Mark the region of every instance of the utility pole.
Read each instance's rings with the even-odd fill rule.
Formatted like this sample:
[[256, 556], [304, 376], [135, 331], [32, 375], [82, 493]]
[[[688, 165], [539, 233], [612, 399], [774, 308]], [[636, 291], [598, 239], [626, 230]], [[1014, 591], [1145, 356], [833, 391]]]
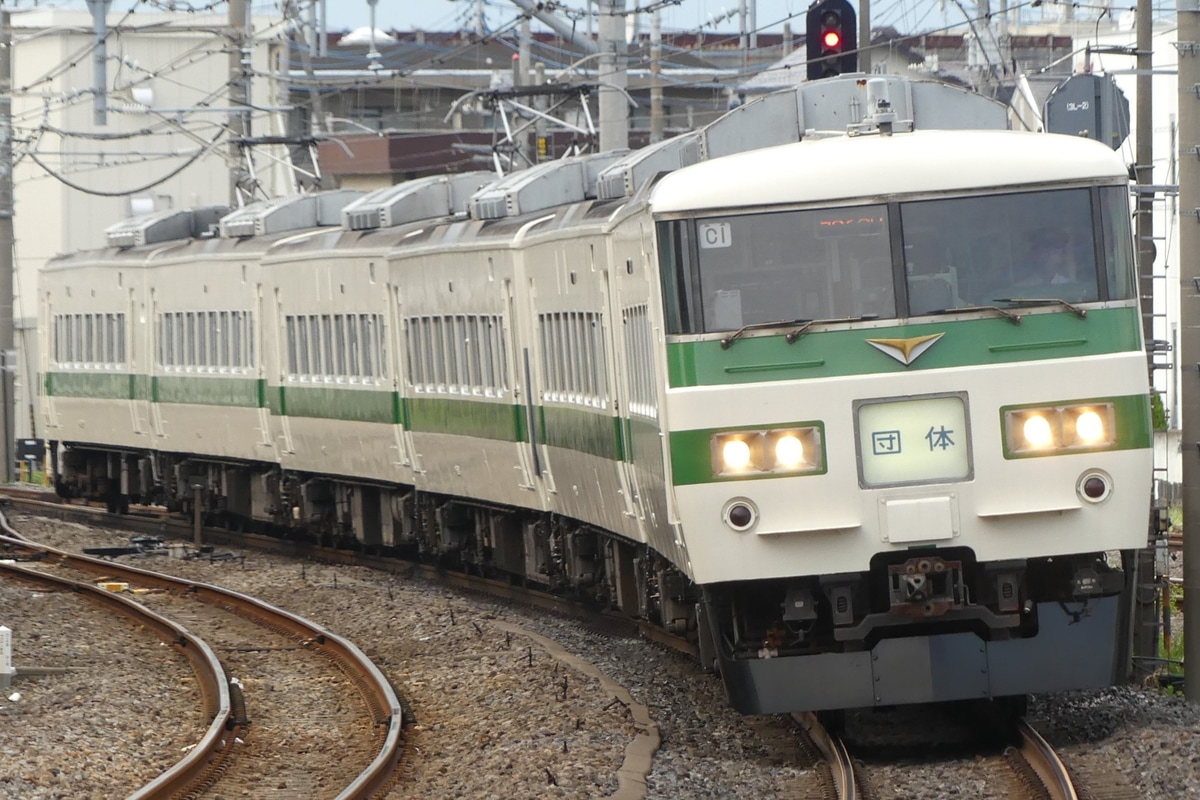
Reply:
[[13, 302], [14, 265], [12, 115], [12, 33], [10, 16], [8, 10], [0, 9], [0, 392], [3, 440], [0, 444], [0, 455], [3, 459], [3, 469], [0, 475], [5, 483], [13, 482], [15, 453], [14, 378], [17, 360], [14, 345]]
[[[1138, 189], [1135, 216], [1138, 283], [1140, 293], [1143, 337], [1147, 344], [1154, 339], [1154, 284], [1153, 271], [1155, 256], [1153, 217], [1153, 178], [1152, 67], [1152, 13], [1151, 0], [1138, 0], [1135, 16], [1136, 38], [1136, 151], [1135, 176]], [[1138, 551], [1135, 581], [1132, 641], [1134, 661], [1133, 678], [1139, 683], [1153, 673], [1158, 651], [1156, 600], [1158, 595], [1155, 584], [1156, 570], [1154, 551], [1148, 547]], [[1194, 424], [1200, 424], [1200, 414], [1183, 414], [1184, 425], [1190, 417]], [[1185, 474], [1185, 499], [1188, 482]], [[1200, 505], [1195, 514], [1200, 519]]]
[[228, 18], [230, 47], [229, 60], [229, 92], [231, 108], [229, 122], [231, 140], [230, 149], [234, 164], [230, 177], [230, 201], [232, 207], [238, 208], [253, 200], [254, 192], [253, 177], [249, 162], [251, 157], [246, 140], [251, 136], [250, 108], [250, 82], [249, 7], [247, 0], [229, 0]]
[[106, 75], [107, 57], [107, 49], [106, 44], [107, 36], [106, 17], [112, 0], [87, 0], [87, 4], [92, 15], [94, 35], [93, 48], [94, 123], [98, 126], [106, 126], [107, 98], [107, 79]]
[[601, 152], [628, 148], [628, 116], [626, 60], [627, 56], [623, 20], [625, 0], [599, 0], [599, 116], [599, 148]]
[[651, 76], [650, 99], [650, 143], [657, 143], [664, 138], [663, 99], [661, 76], [662, 42], [660, 10], [656, 7], [651, 16], [650, 45], [650, 70]]
[[[1200, 230], [1187, 220], [1200, 205], [1200, 160], [1191, 155], [1200, 144], [1200, 100], [1193, 91], [1182, 89], [1200, 84], [1200, 0], [1179, 0], [1177, 11], [1179, 111], [1179, 201], [1181, 210], [1180, 239], [1180, 365], [1200, 365], [1200, 274], [1195, 255], [1200, 252]], [[1200, 702], [1200, 447], [1200, 372], [1186, 366], [1181, 378], [1181, 428], [1183, 484], [1184, 592], [1184, 634], [1185, 698], [1194, 704]], [[1149, 49], [1143, 43], [1138, 16], [1138, 103], [1142, 95], [1142, 52]], [[1141, 133], [1140, 126], [1138, 132], [1140, 151]]]

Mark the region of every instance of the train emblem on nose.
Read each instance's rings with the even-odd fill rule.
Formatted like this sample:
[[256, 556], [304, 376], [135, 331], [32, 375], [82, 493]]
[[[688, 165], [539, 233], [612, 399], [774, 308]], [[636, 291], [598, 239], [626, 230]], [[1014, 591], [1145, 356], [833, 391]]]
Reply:
[[943, 337], [943, 332], [924, 336], [902, 339], [866, 339], [867, 343], [906, 366], [910, 365], [918, 358], [926, 352]]

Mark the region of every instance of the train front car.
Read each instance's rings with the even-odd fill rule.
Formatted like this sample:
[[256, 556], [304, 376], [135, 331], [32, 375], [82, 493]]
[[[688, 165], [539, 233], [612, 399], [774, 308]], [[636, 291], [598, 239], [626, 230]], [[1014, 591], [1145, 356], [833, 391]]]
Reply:
[[919, 132], [823, 138], [709, 161], [665, 176], [653, 192], [667, 331], [666, 415], [674, 507], [692, 576], [703, 592], [703, 656], [718, 663], [734, 706], [746, 713], [833, 709], [947, 700], [1021, 697], [1027, 693], [1110, 685], [1127, 674], [1132, 555], [1146, 544], [1151, 462], [1147, 373], [1135, 285], [1126, 168], [1111, 150], [1085, 139], [1011, 132]]

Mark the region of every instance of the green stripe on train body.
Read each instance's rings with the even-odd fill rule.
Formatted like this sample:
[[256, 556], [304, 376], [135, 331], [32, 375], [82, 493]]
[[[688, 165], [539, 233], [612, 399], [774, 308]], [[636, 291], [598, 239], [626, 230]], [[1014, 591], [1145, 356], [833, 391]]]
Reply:
[[261, 407], [262, 398], [261, 379], [213, 376], [155, 376], [151, 379], [152, 391], [151, 399], [155, 402], [167, 404], [185, 404], [251, 408]]
[[[669, 387], [673, 389], [692, 387], [894, 373], [1099, 355], [1140, 350], [1138, 307], [1089, 309], [1086, 319], [1064, 310], [1060, 313], [1025, 315], [1019, 325], [1003, 317], [866, 328], [807, 332], [790, 345], [786, 341], [787, 326], [781, 326], [777, 335], [744, 337], [724, 350], [719, 340], [674, 342], [667, 345]], [[867, 339], [900, 339], [931, 335], [945, 333], [937, 344], [907, 366], [869, 345]]]
[[588, 454], [617, 462], [625, 459], [624, 426], [621, 419], [601, 410], [576, 407], [552, 405], [542, 407], [542, 438], [546, 445]]
[[153, 376], [131, 373], [79, 372], [49, 372], [44, 377], [45, 395], [62, 398], [75, 398], [148, 401], [166, 403], [245, 407], [262, 407], [262, 379], [220, 376]]
[[528, 442], [529, 438], [525, 407], [505, 403], [485, 402], [453, 397], [411, 397], [402, 399], [402, 418], [408, 421], [409, 429], [415, 433], [441, 433], [503, 441]]
[[392, 425], [398, 424], [392, 390], [375, 388], [349, 388], [298, 385], [282, 387], [272, 387], [270, 409], [273, 415], [376, 423]]

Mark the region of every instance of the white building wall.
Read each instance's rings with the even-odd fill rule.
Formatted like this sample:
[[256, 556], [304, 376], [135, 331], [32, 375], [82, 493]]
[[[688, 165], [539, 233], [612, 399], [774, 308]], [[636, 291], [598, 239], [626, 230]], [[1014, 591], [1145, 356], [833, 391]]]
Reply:
[[[92, 15], [85, 11], [38, 10], [12, 14], [15, 235], [14, 314], [19, 365], [16, 381], [16, 436], [23, 439], [37, 435], [31, 410], [36, 407], [36, 374], [37, 269], [56, 254], [104, 246], [104, 228], [135, 213], [133, 198], [139, 198], [138, 211], [230, 203], [230, 148], [227, 140], [229, 60], [228, 18], [223, 14], [112, 13], [108, 16], [107, 125], [95, 124]], [[254, 17], [255, 41], [252, 52], [252, 107], [277, 110], [279, 91], [267, 76], [275, 73], [274, 53], [281, 49], [279, 19]], [[256, 155], [256, 169], [266, 195], [277, 196], [294, 192], [282, 147]], [[283, 129], [279, 111], [254, 111], [251, 124], [253, 135], [279, 135]]]

